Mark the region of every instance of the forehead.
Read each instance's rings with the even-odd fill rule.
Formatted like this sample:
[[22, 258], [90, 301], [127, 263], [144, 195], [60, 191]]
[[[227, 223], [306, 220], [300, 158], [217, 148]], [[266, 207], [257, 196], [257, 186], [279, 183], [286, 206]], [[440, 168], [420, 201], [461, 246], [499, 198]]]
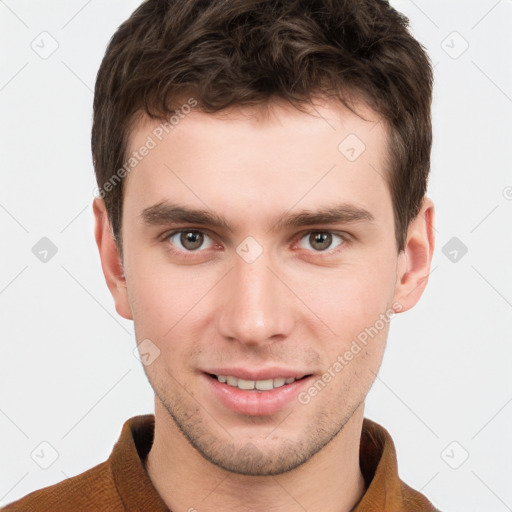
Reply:
[[312, 99], [310, 104], [302, 106], [307, 112], [301, 111], [284, 100], [276, 99], [265, 104], [249, 106], [235, 106], [212, 113], [205, 113], [197, 106], [189, 106], [197, 103], [193, 98], [183, 100], [181, 106], [162, 120], [152, 119], [140, 111], [132, 124], [127, 143], [128, 152], [137, 149], [149, 135], [159, 145], [173, 142], [178, 145], [183, 139], [207, 144], [209, 140], [214, 143], [228, 132], [233, 143], [242, 141], [245, 148], [250, 148], [252, 143], [257, 144], [266, 143], [270, 152], [272, 145], [277, 145], [284, 139], [288, 144], [299, 143], [303, 137], [321, 135], [331, 131], [331, 136], [326, 142], [332, 143], [345, 134], [352, 134], [367, 144], [365, 150], [381, 150], [379, 142], [385, 143], [387, 136], [386, 124], [378, 114], [361, 101], [354, 103], [352, 111], [338, 100], [319, 97]]
[[126, 176], [125, 200], [140, 211], [150, 205], [170, 199], [223, 212], [247, 212], [249, 208], [262, 213], [269, 210], [292, 208], [294, 204], [303, 208], [315, 205], [349, 201], [378, 214], [378, 208], [390, 208], [390, 196], [385, 178], [388, 164], [387, 136], [386, 127], [377, 114], [361, 103], [357, 105], [357, 114], [338, 102], [316, 99], [305, 114], [285, 102], [275, 102], [264, 107], [235, 107], [214, 113], [205, 113], [198, 109], [185, 109], [169, 123], [141, 117], [130, 132], [127, 157], [145, 146], [151, 147]]

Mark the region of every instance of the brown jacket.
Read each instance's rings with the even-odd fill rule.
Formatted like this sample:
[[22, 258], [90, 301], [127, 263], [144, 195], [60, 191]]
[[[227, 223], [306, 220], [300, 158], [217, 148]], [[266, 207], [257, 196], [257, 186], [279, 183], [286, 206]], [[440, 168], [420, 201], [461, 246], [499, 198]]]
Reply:
[[[104, 462], [81, 474], [45, 488], [35, 491], [1, 509], [6, 512], [82, 512], [110, 512], [133, 511], [170, 512], [154, 487], [144, 467], [143, 462], [152, 445], [154, 428], [154, 414], [131, 417], [124, 423], [121, 434], [109, 458]], [[368, 419], [364, 419], [360, 449], [360, 466], [367, 485], [367, 490], [352, 512], [439, 512], [423, 495], [409, 487], [399, 479], [394, 444], [388, 432], [378, 424]]]

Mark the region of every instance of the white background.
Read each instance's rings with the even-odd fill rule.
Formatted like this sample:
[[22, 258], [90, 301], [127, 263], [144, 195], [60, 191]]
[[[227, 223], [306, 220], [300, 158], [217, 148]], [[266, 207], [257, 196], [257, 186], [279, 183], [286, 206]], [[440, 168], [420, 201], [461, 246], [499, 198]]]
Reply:
[[[82, 472], [107, 459], [127, 417], [153, 411], [152, 391], [134, 354], [133, 324], [117, 316], [102, 274], [93, 234], [92, 198], [95, 185], [90, 153], [90, 135], [94, 79], [110, 36], [140, 2], [132, 0], [45, 2], [0, 0], [0, 66], [1, 171], [0, 198], [1, 265], [0, 278], [0, 506], [35, 490]], [[402, 480], [425, 494], [443, 511], [512, 511], [511, 403], [512, 261], [512, 55], [512, 0], [450, 1], [402, 0], [391, 3], [410, 18], [413, 34], [426, 46], [435, 67], [434, 143], [429, 195], [436, 203], [436, 248], [428, 287], [418, 306], [393, 320], [383, 367], [367, 401], [366, 416], [384, 425], [394, 437]], [[54, 447], [59, 456], [47, 470], [39, 467], [30, 455], [44, 441]], [[48, 59], [41, 58], [30, 46], [44, 30], [60, 45]], [[41, 237], [48, 237], [59, 251], [44, 264], [31, 251]], [[443, 252], [443, 247], [456, 236], [469, 251], [454, 263]]]

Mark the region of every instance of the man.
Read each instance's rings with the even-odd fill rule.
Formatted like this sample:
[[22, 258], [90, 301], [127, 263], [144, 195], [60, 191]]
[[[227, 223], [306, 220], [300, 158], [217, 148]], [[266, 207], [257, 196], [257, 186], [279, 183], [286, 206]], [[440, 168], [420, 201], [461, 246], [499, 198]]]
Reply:
[[436, 511], [428, 499], [399, 480], [394, 445], [386, 429], [364, 417], [364, 401], [381, 365], [391, 318], [415, 306], [426, 287], [434, 245], [434, 207], [426, 192], [430, 161], [432, 71], [426, 53], [407, 31], [407, 21], [383, 1], [191, 1], [147, 0], [117, 29], [99, 70], [95, 91], [92, 148], [99, 195], [94, 201], [95, 233], [105, 277], [119, 314], [133, 322], [145, 373], [155, 392], [155, 414], [129, 418], [109, 459], [84, 473], [30, 494], [4, 510], [293, 511]]

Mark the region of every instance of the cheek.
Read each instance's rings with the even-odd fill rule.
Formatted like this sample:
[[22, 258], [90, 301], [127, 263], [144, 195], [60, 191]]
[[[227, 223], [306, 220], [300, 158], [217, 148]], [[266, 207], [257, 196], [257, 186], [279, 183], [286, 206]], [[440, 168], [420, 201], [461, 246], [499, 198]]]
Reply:
[[378, 272], [370, 265], [369, 266], [353, 267], [333, 272], [332, 276], [322, 281], [316, 281], [315, 286], [308, 290], [309, 299], [314, 306], [312, 308], [334, 333], [345, 341], [354, 337], [363, 330], [372, 325], [388, 310], [390, 301], [393, 295], [394, 276], [391, 269], [383, 269], [378, 267]]
[[134, 323], [141, 329], [148, 330], [154, 337], [161, 337], [184, 317], [200, 298], [200, 292], [205, 289], [205, 281], [199, 282], [198, 277], [193, 271], [174, 268], [166, 262], [162, 262], [150, 257], [152, 251], [147, 251], [149, 255], [139, 254], [126, 261], [126, 279], [130, 304], [134, 315]]
[[192, 272], [185, 273], [181, 270], [170, 271], [169, 265], [165, 268], [154, 265], [146, 265], [141, 261], [132, 262], [127, 275], [127, 283], [137, 342], [148, 339], [159, 349], [159, 358], [145, 371], [156, 377], [164, 368], [182, 368], [184, 362], [193, 361], [200, 349], [200, 343], [204, 335], [204, 308], [207, 303], [204, 299], [205, 289], [211, 288], [206, 279], [199, 279], [192, 276]]
[[[146, 331], [147, 327], [154, 326], [152, 327], [161, 326], [165, 323], [170, 323], [174, 320], [169, 313], [175, 310], [174, 305], [167, 302], [173, 298], [173, 294], [165, 294], [165, 284], [160, 280], [154, 278], [151, 274], [140, 272], [136, 269], [127, 275], [127, 285], [129, 296], [130, 304], [132, 308], [135, 326]], [[153, 336], [157, 336], [157, 332], [154, 328], [149, 330]], [[150, 333], [145, 333], [146, 337]]]

